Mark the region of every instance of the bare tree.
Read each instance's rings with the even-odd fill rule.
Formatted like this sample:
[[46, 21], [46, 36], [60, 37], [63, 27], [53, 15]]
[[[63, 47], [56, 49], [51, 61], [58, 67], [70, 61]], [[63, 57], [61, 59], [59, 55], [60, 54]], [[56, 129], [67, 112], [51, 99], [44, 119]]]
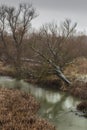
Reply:
[[[2, 43], [4, 47], [5, 51], [5, 53], [8, 59], [12, 60], [15, 66], [16, 71], [19, 77], [21, 73], [21, 60], [22, 46], [25, 35], [28, 31], [30, 27], [31, 23], [32, 20], [37, 16], [35, 12], [35, 9], [31, 6], [33, 5], [29, 4], [23, 3], [24, 4], [19, 4], [19, 7], [17, 8], [13, 7], [9, 7], [4, 5], [0, 7], [0, 36], [2, 40]], [[11, 36], [11, 44], [14, 46], [15, 56], [11, 56], [13, 55], [9, 53], [9, 51], [8, 44], [6, 39], [7, 35], [5, 35], [6, 33], [6, 31], [8, 35]]]
[[[54, 71], [55, 74], [59, 77], [67, 84], [71, 84], [71, 83], [65, 76], [62, 72], [61, 69], [61, 63], [63, 59], [62, 55], [63, 56], [62, 52], [63, 53], [61, 49], [62, 49], [63, 43], [67, 42], [66, 41], [71, 35], [75, 30], [76, 26], [76, 23], [75, 23], [72, 25], [71, 21], [66, 19], [63, 23], [62, 26], [62, 33], [58, 32], [58, 28], [57, 24], [51, 23], [53, 24], [47, 24], [40, 29], [39, 36], [41, 36], [39, 40], [41, 42], [43, 42], [46, 47], [45, 48], [44, 52], [43, 52], [39, 49], [37, 49], [34, 47], [31, 48], [35, 51], [33, 52], [35, 52], [44, 59], [44, 61], [48, 63], [49, 65], [50, 63], [50, 65]], [[32, 39], [35, 41], [33, 41], [34, 43], [37, 42], [37, 39]]]
[[61, 23], [61, 27], [62, 35], [68, 38], [70, 36], [75, 35], [77, 23], [76, 22], [72, 24], [72, 21], [71, 20], [67, 18], [66, 20], [65, 18], [65, 21]]

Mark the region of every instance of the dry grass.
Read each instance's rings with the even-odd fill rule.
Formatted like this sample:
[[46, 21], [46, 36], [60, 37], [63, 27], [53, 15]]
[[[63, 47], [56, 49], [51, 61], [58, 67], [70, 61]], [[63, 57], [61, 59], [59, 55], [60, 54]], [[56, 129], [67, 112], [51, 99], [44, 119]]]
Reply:
[[49, 123], [43, 119], [39, 118], [36, 114], [40, 106], [33, 96], [29, 94], [27, 94], [18, 90], [8, 89], [4, 88], [0, 88], [0, 130], [55, 130], [54, 126]]
[[72, 81], [76, 80], [77, 78], [82, 76], [83, 74], [83, 76], [86, 75], [87, 75], [87, 59], [83, 57], [80, 57], [73, 60], [73, 61], [64, 68], [64, 74], [69, 77]]

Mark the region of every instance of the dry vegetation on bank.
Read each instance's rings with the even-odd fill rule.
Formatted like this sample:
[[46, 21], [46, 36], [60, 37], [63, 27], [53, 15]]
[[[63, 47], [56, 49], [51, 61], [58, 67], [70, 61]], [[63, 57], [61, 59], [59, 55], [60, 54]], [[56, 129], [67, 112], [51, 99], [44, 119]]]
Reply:
[[4, 88], [0, 88], [0, 129], [3, 130], [14, 130], [12, 129], [17, 130], [55, 130], [55, 127], [49, 123], [45, 120], [40, 118], [37, 114], [38, 111], [40, 107], [39, 103], [37, 102], [31, 94], [27, 94], [18, 90]]

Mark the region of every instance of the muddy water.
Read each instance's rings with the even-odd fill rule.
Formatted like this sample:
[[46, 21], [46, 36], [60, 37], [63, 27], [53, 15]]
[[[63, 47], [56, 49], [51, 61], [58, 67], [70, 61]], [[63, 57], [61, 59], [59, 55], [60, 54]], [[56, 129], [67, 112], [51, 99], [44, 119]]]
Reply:
[[65, 93], [58, 92], [56, 91], [43, 89], [37, 86], [34, 86], [23, 81], [24, 80], [18, 81], [14, 79], [12, 79], [8, 77], [0, 77], [0, 86], [4, 87], [13, 88], [17, 88], [24, 91], [32, 93], [37, 99], [41, 104], [41, 108], [39, 112], [40, 115], [45, 118], [49, 120], [56, 125], [57, 129], [58, 130], [86, 130], [87, 128], [87, 119], [83, 117], [78, 116], [75, 112], [72, 112], [73, 109], [75, 111], [76, 106], [80, 101], [77, 99]]

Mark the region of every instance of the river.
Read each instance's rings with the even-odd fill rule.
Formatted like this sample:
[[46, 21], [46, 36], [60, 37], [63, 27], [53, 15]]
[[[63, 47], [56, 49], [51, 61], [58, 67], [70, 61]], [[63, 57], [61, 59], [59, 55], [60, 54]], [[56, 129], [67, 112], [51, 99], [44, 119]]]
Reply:
[[11, 77], [0, 77], [0, 85], [1, 87], [16, 88], [24, 91], [28, 93], [32, 93], [40, 103], [41, 105], [41, 107], [39, 111], [40, 116], [41, 116], [47, 119], [53, 123], [56, 126], [57, 130], [86, 130], [87, 128], [87, 119], [83, 117], [81, 117], [75, 114], [76, 113], [71, 111], [74, 110], [75, 110], [76, 106], [80, 101], [80, 100], [73, 97], [66, 93], [62, 92], [55, 91], [41, 88], [42, 87], [34, 86], [28, 83], [23, 81], [23, 80], [18, 81], [18, 80], [10, 78]]

